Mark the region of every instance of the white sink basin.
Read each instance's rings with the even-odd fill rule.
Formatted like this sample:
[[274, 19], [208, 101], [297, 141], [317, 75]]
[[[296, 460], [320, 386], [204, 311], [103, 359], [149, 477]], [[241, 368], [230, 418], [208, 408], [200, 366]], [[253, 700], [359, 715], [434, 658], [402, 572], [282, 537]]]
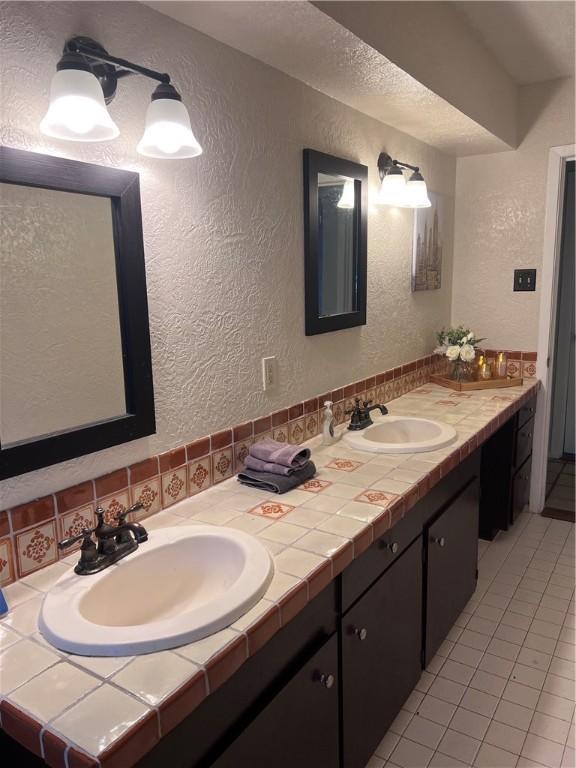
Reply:
[[90, 576], [77, 576], [72, 570], [61, 578], [45, 597], [39, 619], [39, 630], [49, 642], [59, 648], [75, 654], [97, 656], [120, 656], [146, 653], [174, 647], [201, 639], [231, 624], [256, 604], [263, 596], [272, 578], [274, 569], [270, 555], [264, 546], [250, 535], [235, 529], [206, 525], [195, 525], [161, 529], [149, 532], [149, 542], [140, 545], [137, 551], [100, 573]]
[[356, 449], [370, 452], [383, 453], [416, 453], [436, 450], [447, 446], [456, 440], [457, 434], [452, 426], [424, 418], [406, 417], [396, 417], [387, 415], [371, 426], [359, 431], [349, 431], [345, 433], [345, 439], [347, 443]]

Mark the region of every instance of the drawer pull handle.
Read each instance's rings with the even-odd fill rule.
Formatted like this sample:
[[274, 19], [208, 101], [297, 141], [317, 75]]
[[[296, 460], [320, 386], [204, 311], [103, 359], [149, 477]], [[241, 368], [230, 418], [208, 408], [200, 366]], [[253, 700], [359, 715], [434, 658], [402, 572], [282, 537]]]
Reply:
[[334, 686], [335, 681], [335, 677], [331, 674], [326, 674], [320, 673], [317, 679], [325, 688], [330, 689]]
[[431, 541], [441, 547], [441, 548], [445, 546], [446, 541], [444, 537], [437, 537], [431, 536]]
[[356, 636], [360, 641], [364, 641], [366, 639], [367, 635], [367, 629], [363, 627], [361, 628], [354, 628], [354, 633]]

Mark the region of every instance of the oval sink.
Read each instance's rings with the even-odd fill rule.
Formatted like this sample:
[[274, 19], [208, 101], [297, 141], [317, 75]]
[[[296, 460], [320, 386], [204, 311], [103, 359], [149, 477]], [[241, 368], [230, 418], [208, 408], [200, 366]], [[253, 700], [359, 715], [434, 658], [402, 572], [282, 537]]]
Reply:
[[396, 417], [387, 415], [383, 419], [361, 431], [350, 431], [345, 434], [346, 441], [353, 447], [360, 450], [379, 453], [416, 453], [436, 450], [447, 446], [456, 440], [457, 434], [452, 426], [428, 419], [412, 417]]
[[100, 573], [90, 576], [79, 576], [71, 572], [64, 575], [46, 595], [39, 617], [39, 630], [50, 643], [63, 650], [80, 655], [111, 656], [140, 654], [171, 648], [201, 639], [230, 625], [251, 608], [262, 598], [273, 576], [274, 567], [268, 551], [257, 539], [239, 530], [208, 525], [195, 525], [155, 530], [149, 533], [149, 540], [133, 554]]

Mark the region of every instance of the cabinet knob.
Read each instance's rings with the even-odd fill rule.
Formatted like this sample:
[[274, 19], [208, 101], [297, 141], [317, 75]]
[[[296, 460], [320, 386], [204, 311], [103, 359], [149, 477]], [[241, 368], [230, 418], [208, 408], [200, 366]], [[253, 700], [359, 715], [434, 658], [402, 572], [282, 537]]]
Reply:
[[364, 641], [366, 639], [367, 635], [367, 629], [363, 627], [361, 628], [354, 628], [354, 633], [356, 636], [360, 641]]
[[439, 545], [437, 546], [444, 547], [446, 542], [446, 541], [444, 537], [433, 537], [432, 535], [431, 539], [431, 543], [432, 542]]
[[399, 548], [399, 544], [396, 542], [386, 542], [382, 545], [384, 550], [388, 550], [394, 554], [398, 552]]
[[335, 682], [335, 677], [331, 674], [324, 674], [322, 673], [318, 675], [317, 679], [325, 688], [329, 689], [333, 687]]

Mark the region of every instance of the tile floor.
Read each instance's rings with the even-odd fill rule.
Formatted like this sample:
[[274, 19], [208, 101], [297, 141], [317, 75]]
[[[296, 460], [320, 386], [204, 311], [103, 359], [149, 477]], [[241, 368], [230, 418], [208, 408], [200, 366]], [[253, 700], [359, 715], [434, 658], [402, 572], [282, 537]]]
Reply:
[[500, 533], [492, 543], [479, 541], [479, 580], [475, 593], [371, 759], [366, 768], [448, 768], [473, 765], [478, 768], [575, 768], [575, 707], [574, 524], [523, 513], [510, 531]]
[[574, 511], [575, 507], [575, 465], [573, 461], [557, 460], [553, 459], [548, 462], [546, 500], [546, 506], [551, 508]]

